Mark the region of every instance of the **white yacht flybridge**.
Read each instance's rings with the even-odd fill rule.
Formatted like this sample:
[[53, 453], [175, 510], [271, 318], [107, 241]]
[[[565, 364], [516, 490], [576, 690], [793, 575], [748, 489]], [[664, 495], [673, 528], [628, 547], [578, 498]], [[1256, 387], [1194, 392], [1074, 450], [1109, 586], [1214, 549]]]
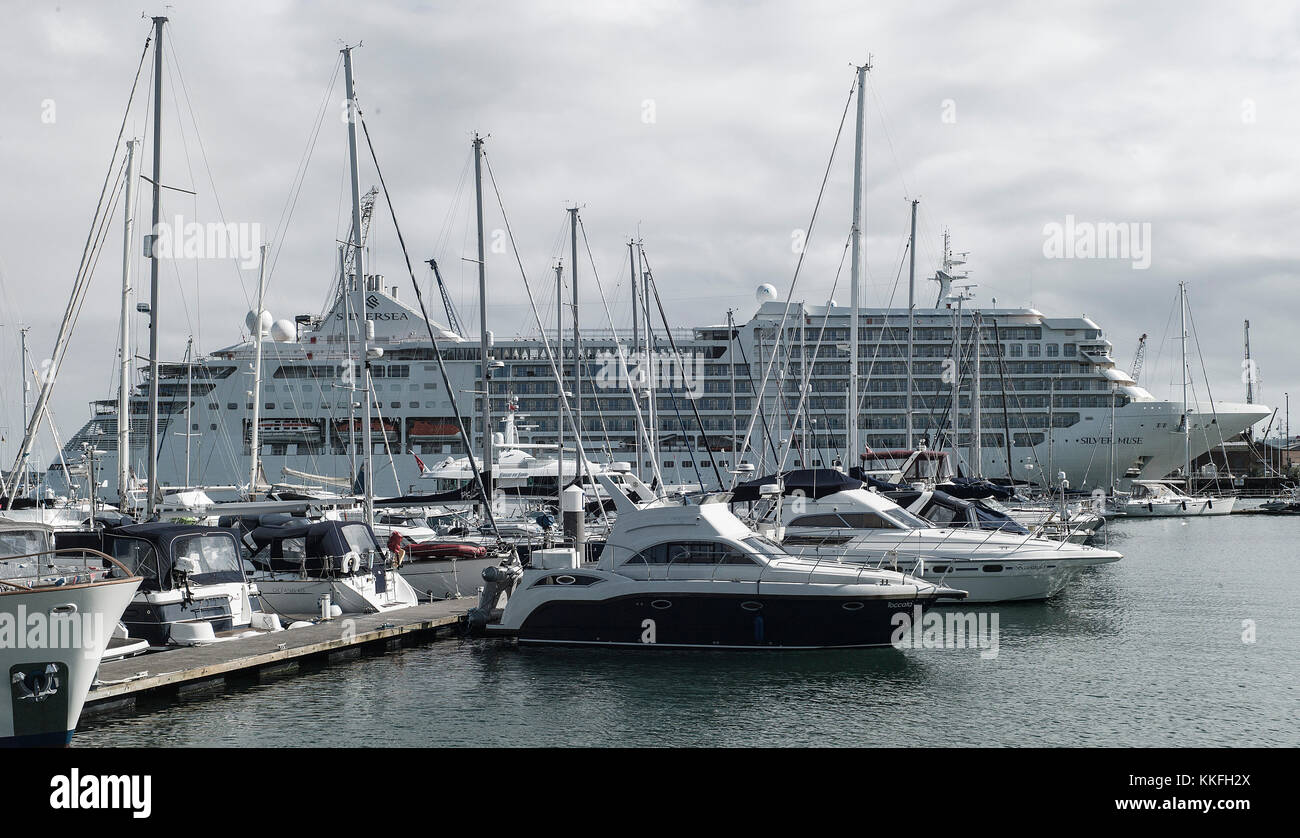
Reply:
[[[965, 597], [965, 592], [891, 571], [795, 557], [739, 520], [717, 496], [712, 502], [680, 503], [662, 498], [640, 503], [631, 500], [623, 486], [602, 475], [598, 478], [618, 506], [618, 517], [596, 565], [580, 565], [573, 550], [534, 551], [531, 566], [508, 585], [509, 598], [499, 620], [486, 624], [487, 633], [517, 638], [522, 643], [606, 645], [643, 648], [676, 647], [791, 649], [890, 645], [897, 613]], [[626, 482], [640, 494], [650, 491], [629, 475]], [[496, 594], [489, 590], [489, 608]]]
[[[784, 475], [782, 501], [777, 509], [769, 502], [759, 511], [778, 516], [784, 530], [783, 547], [792, 554], [812, 559], [895, 569], [932, 582], [967, 590], [971, 602], [1042, 600], [1060, 593], [1083, 569], [1121, 560], [1120, 552], [995, 530], [938, 527], [906, 510], [882, 494], [863, 488], [864, 484], [832, 469], [795, 471]], [[732, 501], [761, 500], [738, 489]]]

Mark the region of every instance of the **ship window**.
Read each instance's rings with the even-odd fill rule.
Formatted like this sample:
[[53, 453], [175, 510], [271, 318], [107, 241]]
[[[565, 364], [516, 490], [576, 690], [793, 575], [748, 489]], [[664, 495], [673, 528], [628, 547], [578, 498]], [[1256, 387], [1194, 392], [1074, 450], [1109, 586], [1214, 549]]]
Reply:
[[1028, 355], [1030, 357], [1039, 357], [1041, 354], [1041, 344], [1032, 343], [1027, 345]]
[[1054, 343], [1050, 343], [1046, 345], [1046, 353], [1047, 357], [1056, 357], [1059, 355], [1060, 349], [1059, 345]]
[[238, 407], [237, 403], [228, 403], [227, 405], [227, 409], [230, 410], [234, 410], [238, 409]]
[[754, 564], [753, 560], [732, 546], [721, 542], [699, 541], [678, 541], [662, 543], [641, 551], [629, 558], [624, 564], [659, 565], [687, 565]]

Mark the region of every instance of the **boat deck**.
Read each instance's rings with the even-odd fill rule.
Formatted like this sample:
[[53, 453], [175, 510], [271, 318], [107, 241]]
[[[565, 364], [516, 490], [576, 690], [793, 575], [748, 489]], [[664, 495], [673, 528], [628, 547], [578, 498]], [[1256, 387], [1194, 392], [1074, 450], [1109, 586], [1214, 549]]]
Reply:
[[368, 615], [347, 615], [309, 626], [205, 645], [146, 654], [103, 663], [88, 696], [82, 718], [90, 718], [99, 713], [135, 708], [138, 699], [171, 700], [181, 695], [204, 690], [220, 691], [229, 683], [255, 683], [262, 674], [284, 674], [304, 663], [325, 664], [359, 657], [365, 654], [380, 654], [407, 645], [432, 640], [455, 632], [469, 610], [477, 604], [477, 597], [432, 602]]

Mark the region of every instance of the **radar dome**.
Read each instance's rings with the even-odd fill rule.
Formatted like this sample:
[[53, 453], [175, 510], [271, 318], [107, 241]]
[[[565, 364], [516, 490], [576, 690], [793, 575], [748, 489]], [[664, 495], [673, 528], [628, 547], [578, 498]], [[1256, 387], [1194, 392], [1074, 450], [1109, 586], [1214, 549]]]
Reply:
[[270, 329], [270, 333], [273, 340], [277, 342], [291, 342], [296, 339], [297, 335], [294, 323], [286, 319], [281, 319], [274, 322]]
[[756, 291], [756, 299], [760, 304], [768, 301], [777, 300], [777, 290], [773, 285], [765, 283], [759, 286]]
[[[259, 334], [263, 336], [269, 333], [273, 324], [273, 318], [270, 312], [263, 310], [261, 313], [261, 326]], [[254, 334], [258, 318], [255, 312], [251, 311], [246, 315], [245, 322], [250, 335]]]

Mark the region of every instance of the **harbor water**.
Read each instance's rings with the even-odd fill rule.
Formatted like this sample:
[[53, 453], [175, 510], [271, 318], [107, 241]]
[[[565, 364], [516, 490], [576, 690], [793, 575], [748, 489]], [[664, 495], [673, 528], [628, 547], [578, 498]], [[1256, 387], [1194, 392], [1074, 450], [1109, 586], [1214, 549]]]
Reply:
[[131, 711], [85, 718], [73, 747], [166, 746], [277, 747], [528, 746], [1297, 746], [1300, 699], [1300, 518], [1236, 515], [1223, 518], [1112, 521], [1108, 543], [1125, 554], [1121, 562], [1092, 569], [1049, 603], [964, 606], [965, 611], [997, 617], [997, 649], [957, 648], [872, 649], [816, 652], [750, 652], [525, 648], [494, 640], [449, 640]]

